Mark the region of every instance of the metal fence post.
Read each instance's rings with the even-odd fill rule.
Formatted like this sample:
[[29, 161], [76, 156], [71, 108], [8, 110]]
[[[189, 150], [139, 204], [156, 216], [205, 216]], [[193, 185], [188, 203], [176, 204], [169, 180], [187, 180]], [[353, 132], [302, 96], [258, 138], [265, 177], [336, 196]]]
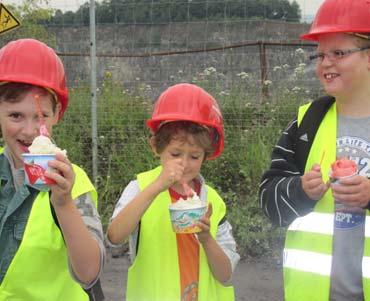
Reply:
[[97, 99], [96, 92], [97, 94], [96, 71], [96, 46], [95, 9], [95, 0], [90, 0], [90, 10], [89, 8], [90, 16], [90, 49], [91, 71], [91, 111], [92, 133], [92, 164], [93, 180], [96, 187], [97, 183], [97, 173], [98, 159], [97, 148], [98, 150], [97, 143]]
[[260, 41], [258, 42], [259, 46], [260, 66], [261, 82], [261, 101], [262, 103], [267, 96], [268, 98], [268, 87], [266, 83], [267, 77], [267, 69], [266, 50], [266, 46], [264, 42], [262, 41]]

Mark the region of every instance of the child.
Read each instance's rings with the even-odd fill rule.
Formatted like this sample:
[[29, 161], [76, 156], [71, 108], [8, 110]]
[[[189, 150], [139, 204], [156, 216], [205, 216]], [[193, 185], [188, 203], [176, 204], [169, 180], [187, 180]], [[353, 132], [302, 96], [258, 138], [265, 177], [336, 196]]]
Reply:
[[43, 43], [32, 39], [21, 39], [9, 43], [0, 50], [0, 125], [5, 148], [1, 150], [0, 161], [0, 300], [55, 301], [64, 301], [69, 300], [78, 301], [89, 300], [89, 294], [84, 291], [92, 287], [99, 277], [104, 259], [104, 250], [101, 222], [96, 209], [97, 193], [84, 171], [70, 162], [68, 158], [61, 153], [56, 153], [56, 159], [47, 163], [56, 171], [48, 171], [45, 175], [57, 183], [50, 186], [50, 191], [40, 191], [37, 187], [25, 185], [24, 165], [21, 154], [27, 152], [34, 138], [39, 135], [40, 123], [35, 97], [39, 99], [40, 107], [47, 130], [51, 136], [53, 126], [61, 119], [68, 105], [68, 94], [63, 64], [53, 50]]
[[[127, 289], [127, 301], [157, 301], [204, 300], [223, 301], [234, 300], [234, 289], [227, 284], [239, 259], [230, 225], [225, 219], [226, 208], [224, 203], [216, 191], [207, 185], [199, 172], [204, 160], [218, 157], [223, 150], [224, 138], [221, 112], [215, 100], [202, 89], [195, 85], [183, 83], [169, 87], [157, 100], [152, 117], [147, 123], [153, 134], [150, 144], [155, 155], [160, 156], [161, 166], [138, 175], [136, 180], [129, 183], [118, 202], [108, 229], [108, 238], [110, 242], [117, 245], [123, 242], [130, 236], [129, 242], [132, 264], [128, 272]], [[177, 234], [172, 231], [168, 207], [171, 202], [175, 202], [181, 197], [186, 200], [186, 189], [187, 185], [197, 193], [201, 199], [209, 202], [208, 211], [199, 224], [202, 230], [198, 235], [191, 234]]]
[[[315, 137], [310, 137], [305, 134], [297, 136], [297, 130], [309, 104], [300, 108], [297, 116], [284, 131], [272, 154], [271, 168], [263, 176], [260, 187], [261, 204], [267, 216], [274, 222], [282, 226], [289, 225], [286, 237], [284, 253], [284, 283], [286, 300], [337, 300], [370, 300], [370, 237], [369, 233], [370, 165], [370, 2], [363, 0], [325, 0], [318, 12], [308, 34], [303, 35], [302, 39], [318, 41], [317, 52], [310, 58], [316, 61], [316, 73], [321, 83], [334, 102], [322, 120]], [[339, 157], [348, 157], [358, 164], [359, 174], [340, 181], [341, 186], [328, 183], [330, 165]], [[313, 141], [305, 167], [304, 173], [300, 174], [298, 167], [302, 162], [296, 159], [297, 155], [295, 147], [299, 140]]]

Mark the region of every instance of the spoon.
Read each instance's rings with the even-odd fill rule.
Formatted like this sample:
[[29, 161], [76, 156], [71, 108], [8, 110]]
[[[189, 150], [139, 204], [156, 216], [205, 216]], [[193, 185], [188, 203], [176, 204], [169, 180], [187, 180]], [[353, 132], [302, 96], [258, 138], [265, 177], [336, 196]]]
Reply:
[[185, 192], [185, 194], [187, 197], [191, 197], [195, 195], [195, 191], [185, 182], [183, 182], [181, 183]]
[[39, 129], [40, 135], [50, 137], [50, 135], [47, 129], [45, 122], [44, 116], [42, 112], [41, 107], [40, 99], [38, 94], [35, 94], [34, 97], [36, 105], [38, 115], [40, 123], [40, 127]]

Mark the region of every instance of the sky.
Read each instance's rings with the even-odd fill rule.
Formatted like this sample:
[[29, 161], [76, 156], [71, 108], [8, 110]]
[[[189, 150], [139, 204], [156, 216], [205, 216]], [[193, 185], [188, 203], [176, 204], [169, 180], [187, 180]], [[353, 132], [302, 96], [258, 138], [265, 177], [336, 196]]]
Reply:
[[[58, 9], [60, 9], [63, 11], [71, 10], [75, 10], [81, 5], [90, 0], [49, 0], [50, 7]], [[316, 15], [315, 14], [318, 8], [324, 0], [296, 0], [296, 2], [300, 5], [302, 14], [302, 16], [312, 15]], [[11, 3], [18, 4], [22, 2], [22, 0], [0, 0], [0, 2], [1, 2], [6, 6], [7, 3]], [[288, 0], [291, 1], [292, 3], [292, 0]]]
[[[302, 16], [307, 15], [315, 15], [315, 14], [319, 7], [324, 1], [322, 0], [296, 0], [300, 7], [301, 8]], [[291, 0], [290, 2], [292, 2]]]

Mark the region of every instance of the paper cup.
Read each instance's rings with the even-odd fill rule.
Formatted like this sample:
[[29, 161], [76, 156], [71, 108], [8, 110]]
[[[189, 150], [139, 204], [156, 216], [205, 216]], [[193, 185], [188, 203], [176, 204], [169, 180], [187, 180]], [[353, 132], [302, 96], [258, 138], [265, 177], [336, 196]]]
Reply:
[[25, 180], [26, 184], [36, 187], [42, 190], [46, 190], [46, 191], [50, 189], [49, 185], [55, 184], [55, 181], [45, 176], [44, 174], [46, 170], [53, 170], [47, 165], [48, 161], [56, 159], [54, 154], [34, 154], [26, 153], [22, 155], [24, 163], [25, 175]]
[[185, 209], [181, 209], [169, 208], [172, 225], [174, 232], [179, 233], [196, 233], [201, 231], [198, 225], [200, 218], [204, 216], [207, 210], [207, 206], [197, 207], [199, 208]]
[[357, 170], [356, 172], [350, 175], [339, 177], [332, 177], [330, 173], [330, 180], [331, 184], [339, 185], [341, 183], [339, 182], [341, 178], [342, 179], [343, 179], [352, 177], [356, 175], [357, 175]]

